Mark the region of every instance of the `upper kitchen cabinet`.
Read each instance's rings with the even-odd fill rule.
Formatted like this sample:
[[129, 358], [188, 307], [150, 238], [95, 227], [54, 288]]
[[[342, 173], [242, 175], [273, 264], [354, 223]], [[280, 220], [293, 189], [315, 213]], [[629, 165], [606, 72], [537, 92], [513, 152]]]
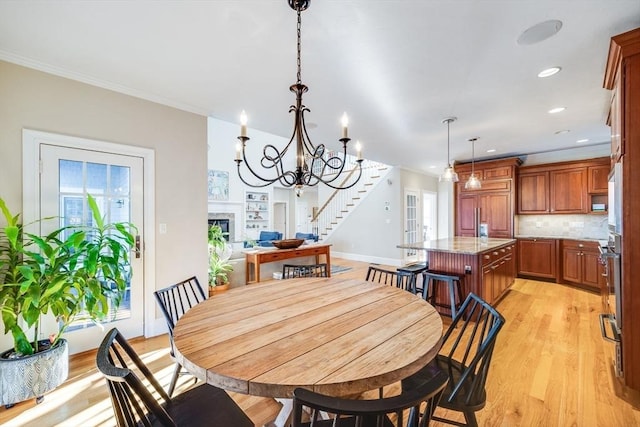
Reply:
[[518, 214], [541, 214], [549, 212], [549, 171], [525, 172], [521, 170], [519, 174], [518, 181], [519, 198], [518, 209]]
[[550, 213], [575, 214], [587, 213], [587, 167], [582, 168], [555, 170], [550, 171]]
[[604, 212], [606, 201], [608, 176], [609, 158], [599, 158], [589, 160], [538, 165], [521, 167], [519, 171], [518, 186], [518, 214], [580, 214]]
[[473, 237], [478, 236], [479, 223], [486, 223], [489, 238], [512, 238], [514, 229], [515, 199], [515, 180], [517, 176], [517, 169], [521, 162], [518, 157], [475, 163], [475, 174], [481, 181], [482, 185], [481, 189], [471, 190], [463, 188], [471, 173], [472, 164], [456, 164], [455, 168], [461, 180], [455, 185], [456, 197], [456, 236], [466, 236]]
[[601, 165], [597, 166], [592, 166], [588, 167], [587, 171], [588, 175], [588, 194], [606, 194], [608, 191], [608, 177], [610, 169], [610, 165]]

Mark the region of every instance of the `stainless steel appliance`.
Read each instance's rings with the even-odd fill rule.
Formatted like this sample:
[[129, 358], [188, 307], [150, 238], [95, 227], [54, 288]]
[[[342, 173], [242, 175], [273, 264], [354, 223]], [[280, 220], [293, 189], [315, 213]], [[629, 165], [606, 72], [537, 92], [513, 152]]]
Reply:
[[614, 359], [615, 372], [617, 376], [622, 376], [623, 372], [622, 355], [622, 304], [622, 279], [621, 275], [622, 239], [622, 167], [621, 163], [616, 163], [609, 176], [608, 195], [608, 215], [609, 237], [607, 248], [601, 255], [601, 259], [605, 267], [605, 273], [607, 285], [604, 299], [605, 313], [600, 314], [600, 325], [603, 338], [615, 344]]
[[478, 231], [478, 237], [483, 238], [488, 238], [488, 224], [486, 223], [479, 223]]
[[[611, 232], [607, 249], [601, 254], [601, 258], [605, 266], [605, 273], [607, 285], [608, 296], [606, 299], [606, 308], [605, 313], [600, 314], [600, 326], [602, 335], [604, 339], [615, 344], [614, 351], [614, 363], [616, 376], [621, 377], [623, 373], [621, 338], [622, 334], [622, 312], [621, 308], [622, 300], [621, 287], [622, 289], [621, 270], [621, 235]], [[611, 330], [611, 336], [607, 331]]]
[[608, 189], [608, 224], [610, 233], [622, 235], [622, 166], [620, 163], [616, 163], [613, 168], [609, 176]]

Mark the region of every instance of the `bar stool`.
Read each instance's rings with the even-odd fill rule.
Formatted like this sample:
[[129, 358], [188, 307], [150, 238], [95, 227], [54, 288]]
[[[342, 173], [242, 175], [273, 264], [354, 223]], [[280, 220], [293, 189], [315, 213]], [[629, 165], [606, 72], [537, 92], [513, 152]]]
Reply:
[[[462, 303], [462, 295], [461, 280], [459, 275], [452, 273], [430, 270], [426, 270], [422, 272], [423, 276], [423, 298], [428, 302], [435, 307], [441, 307], [449, 309], [451, 313], [451, 318], [455, 318], [456, 314]], [[446, 283], [448, 287], [448, 292], [450, 299], [450, 305], [436, 302], [437, 290], [437, 286], [441, 283]]]
[[[424, 294], [423, 288], [418, 288], [417, 285], [417, 279], [418, 275], [422, 273], [428, 269], [428, 263], [416, 263], [412, 264], [408, 264], [404, 266], [397, 268], [398, 272], [406, 273], [410, 275], [409, 283], [410, 289], [409, 289], [412, 293], [416, 294], [419, 292]], [[423, 287], [425, 283], [423, 279]]]

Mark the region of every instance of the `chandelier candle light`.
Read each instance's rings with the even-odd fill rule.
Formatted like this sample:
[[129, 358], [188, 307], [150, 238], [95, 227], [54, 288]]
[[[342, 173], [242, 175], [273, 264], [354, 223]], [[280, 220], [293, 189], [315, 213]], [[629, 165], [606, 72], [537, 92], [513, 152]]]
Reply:
[[442, 120], [442, 123], [447, 123], [447, 159], [448, 165], [445, 169], [444, 173], [439, 177], [439, 181], [444, 182], [458, 182], [459, 179], [458, 176], [450, 162], [450, 123], [458, 119], [455, 117], [450, 117]]
[[[240, 122], [240, 135], [236, 144], [236, 160], [238, 175], [244, 184], [253, 187], [264, 187], [278, 182], [285, 187], [295, 187], [297, 195], [300, 195], [304, 186], [314, 186], [320, 183], [337, 190], [346, 189], [352, 187], [359, 181], [362, 174], [362, 154], [360, 142], [356, 143], [357, 158], [353, 163], [353, 168], [345, 170], [345, 166], [350, 163], [347, 156], [347, 145], [350, 140], [348, 136], [348, 118], [345, 112], [342, 117], [342, 136], [339, 140], [342, 144], [342, 154], [338, 155], [325, 149], [324, 144], [314, 145], [307, 134], [304, 113], [310, 111], [302, 102], [302, 96], [309, 88], [301, 82], [301, 12], [308, 8], [310, 0], [288, 0], [289, 6], [297, 12], [297, 82], [290, 87], [290, 91], [296, 93], [296, 103], [290, 106], [289, 111], [294, 113], [294, 126], [293, 133], [289, 141], [281, 151], [271, 144], [264, 146], [260, 164], [267, 174], [255, 170], [249, 163], [246, 156], [247, 132], [247, 119], [246, 112], [242, 112]], [[295, 140], [296, 162], [295, 170], [285, 170], [284, 159], [287, 152]], [[256, 183], [250, 183], [242, 176], [241, 167], [243, 163], [251, 174], [262, 182]]]

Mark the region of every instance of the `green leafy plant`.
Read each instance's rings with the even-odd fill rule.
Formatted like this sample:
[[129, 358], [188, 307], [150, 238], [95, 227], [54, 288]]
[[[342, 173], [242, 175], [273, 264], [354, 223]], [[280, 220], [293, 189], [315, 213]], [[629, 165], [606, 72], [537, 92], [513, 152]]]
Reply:
[[[76, 226], [59, 228], [45, 236], [25, 233], [20, 222], [20, 214], [14, 216], [0, 197], [0, 208], [7, 224], [0, 232], [0, 302], [5, 333], [12, 333], [15, 352], [26, 355], [38, 352], [38, 340], [39, 322], [41, 316], [50, 313], [55, 317], [59, 325], [57, 334], [50, 338], [52, 346], [58, 341], [71, 323], [81, 320], [99, 322], [107, 318], [110, 311], [118, 307], [126, 290], [131, 272], [128, 252], [134, 243], [133, 231], [136, 227], [128, 223], [105, 223], [94, 198], [88, 195], [88, 203], [93, 221], [92, 226]], [[28, 338], [27, 332], [33, 329], [32, 339]]]
[[232, 272], [233, 268], [228, 260], [231, 254], [231, 250], [227, 243], [225, 237], [229, 233], [223, 232], [220, 226], [215, 224], [210, 226], [208, 232], [209, 254], [209, 264], [208, 279], [210, 286], [215, 286], [221, 284], [225, 284], [229, 282], [228, 273]]

